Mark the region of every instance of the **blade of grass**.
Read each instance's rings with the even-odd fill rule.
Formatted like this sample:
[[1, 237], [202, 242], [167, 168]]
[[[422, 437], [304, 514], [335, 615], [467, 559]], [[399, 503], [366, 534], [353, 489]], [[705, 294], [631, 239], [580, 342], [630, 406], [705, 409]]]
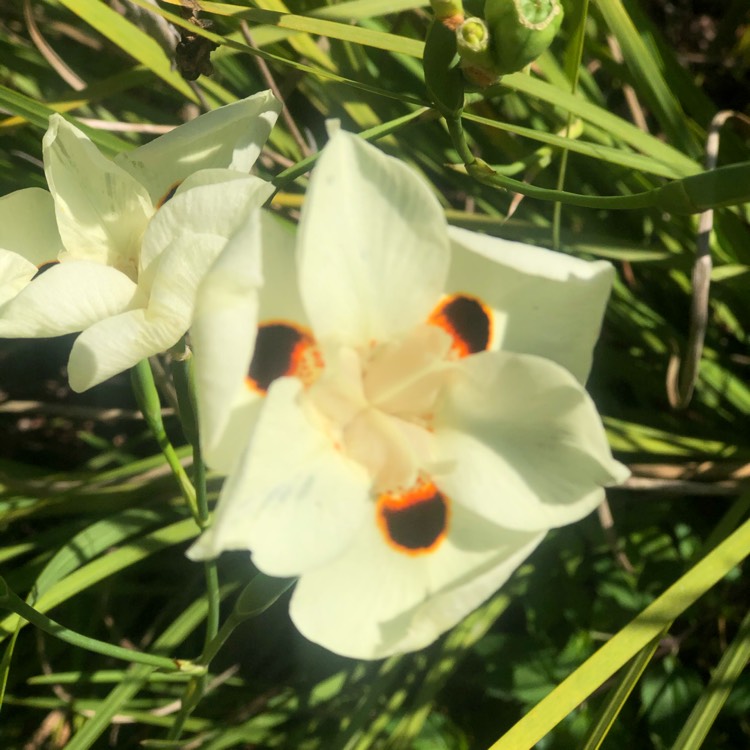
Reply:
[[614, 148], [580, 140], [507, 123], [473, 114], [469, 112], [463, 112], [463, 119], [503, 131], [517, 134], [530, 139], [575, 152], [602, 161], [623, 166], [640, 171], [674, 179], [682, 176], [673, 166], [658, 161], [651, 157], [625, 150], [621, 148]]
[[184, 671], [193, 674], [206, 672], [204, 668], [183, 660], [174, 660], [153, 654], [137, 651], [105, 642], [89, 637], [65, 627], [44, 615], [26, 603], [9, 589], [3, 578], [0, 576], [0, 608], [9, 609], [28, 622], [45, 632], [77, 648], [86, 650], [113, 658], [142, 664], [169, 671], [173, 670]]
[[684, 725], [671, 750], [698, 750], [701, 746], [733, 688], [750, 659], [750, 611], [748, 611], [742, 621], [734, 639], [722, 656], [709, 682]]
[[[340, 40], [419, 58], [423, 46], [422, 42], [390, 33], [381, 32], [325, 19], [266, 10], [244, 8], [238, 16], [257, 24], [277, 27]], [[209, 6], [208, 2], [203, 5]]]
[[177, 71], [172, 69], [172, 62], [155, 40], [107, 5], [97, 0], [60, 0], [61, 4], [83, 21], [91, 26], [121, 49], [146, 67], [184, 97], [198, 104], [198, 98], [188, 84]]
[[655, 638], [635, 656], [621, 677], [603, 706], [581, 749], [582, 750], [598, 750], [618, 716], [628, 698], [654, 654], [659, 644], [660, 639], [666, 634], [667, 630], [662, 630], [660, 634]]
[[42, 570], [35, 582], [33, 593], [35, 600], [71, 572], [114, 546], [121, 544], [123, 540], [143, 533], [145, 529], [163, 520], [163, 514], [153, 510], [141, 508], [131, 508], [101, 521], [95, 522], [68, 540], [55, 554]]
[[609, 133], [614, 137], [642, 153], [658, 160], [671, 167], [682, 176], [694, 174], [701, 170], [701, 164], [673, 147], [648, 134], [605, 109], [590, 102], [580, 95], [573, 95], [532, 76], [515, 73], [503, 77], [497, 85], [487, 89], [484, 94], [484, 98], [491, 98], [508, 89], [532, 96], [574, 114]]
[[490, 750], [526, 750], [533, 747], [600, 686], [658, 634], [664, 626], [681, 614], [750, 554], [750, 519], [739, 528], [696, 564], [576, 670], [491, 746]]
[[[115, 714], [121, 711], [149, 680], [150, 675], [155, 671], [153, 667], [138, 665], [129, 670], [127, 679], [112, 690], [100, 704], [95, 714], [67, 743], [66, 750], [89, 750], [106, 730]], [[153, 648], [155, 652], [168, 653], [177, 648], [206, 617], [208, 609], [207, 602], [203, 599], [198, 599], [178, 616], [154, 643]], [[194, 523], [190, 519], [190, 524], [194, 527]]]
[[[94, 584], [160, 551], [193, 538], [197, 532], [194, 520], [190, 518], [168, 525], [137, 539], [130, 543], [81, 567], [58, 582], [39, 597], [35, 607], [39, 612], [45, 612], [85, 590]], [[11, 615], [0, 621], [0, 640], [14, 632], [19, 618], [15, 615]]]
[[689, 136], [689, 129], [685, 127], [685, 115], [679, 103], [662, 74], [663, 64], [656, 56], [656, 50], [648, 46], [642, 38], [620, 0], [594, 0], [611, 33], [617, 38], [624, 55], [625, 63], [632, 74], [639, 96], [643, 98], [661, 125], [669, 142], [677, 145], [684, 151], [699, 153], [699, 147]]
[[[46, 130], [50, 116], [56, 112], [56, 110], [9, 88], [0, 84], [0, 107], [4, 108], [39, 128]], [[69, 118], [78, 127], [107, 154], [111, 155], [133, 148], [132, 144], [108, 132], [92, 128]]]

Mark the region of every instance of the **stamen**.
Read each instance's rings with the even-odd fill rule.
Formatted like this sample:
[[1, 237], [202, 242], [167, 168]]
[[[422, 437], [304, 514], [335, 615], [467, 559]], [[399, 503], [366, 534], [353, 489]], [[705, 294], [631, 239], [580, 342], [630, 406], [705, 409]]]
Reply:
[[313, 337], [307, 330], [290, 323], [276, 322], [260, 324], [258, 331], [254, 354], [245, 383], [252, 389], [265, 395], [273, 380], [283, 376], [294, 376], [299, 378], [305, 385], [309, 385], [315, 381], [323, 367], [323, 359]]
[[416, 556], [435, 552], [447, 534], [450, 515], [450, 500], [438, 490], [432, 481], [420, 479], [416, 485], [404, 492], [380, 494], [376, 506], [377, 523], [388, 545], [397, 551], [412, 556]]
[[457, 358], [463, 357], [486, 350], [489, 346], [492, 334], [492, 313], [479, 299], [462, 294], [456, 294], [448, 297], [439, 304], [428, 318], [428, 322], [441, 328], [447, 332], [453, 340], [452, 353]]

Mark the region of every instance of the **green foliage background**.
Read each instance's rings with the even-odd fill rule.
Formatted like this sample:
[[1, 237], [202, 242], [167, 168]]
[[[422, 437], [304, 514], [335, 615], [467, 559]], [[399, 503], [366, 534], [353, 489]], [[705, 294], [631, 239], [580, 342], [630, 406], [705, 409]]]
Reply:
[[[274, 208], [295, 218], [305, 186], [306, 157], [323, 145], [325, 118], [335, 117], [425, 174], [454, 224], [615, 263], [619, 271], [589, 384], [618, 457], [633, 467], [634, 481], [609, 495], [613, 526], [596, 516], [552, 534], [498, 595], [440, 642], [420, 653], [373, 664], [340, 659], [302, 640], [289, 623], [284, 599], [238, 629], [211, 666], [207, 695], [185, 722], [181, 741], [166, 742], [190, 676], [122, 662], [74, 645], [20, 621], [0, 589], [3, 704], [0, 710], [0, 745], [4, 748], [175, 747], [222, 748], [431, 749], [707, 748], [732, 750], [750, 745], [749, 588], [741, 563], [750, 549], [748, 525], [750, 254], [750, 130], [745, 120], [732, 119], [722, 128], [718, 166], [738, 165], [690, 195], [703, 207], [717, 206], [710, 243], [714, 264], [706, 341], [693, 401], [683, 411], [670, 408], [665, 382], [670, 358], [686, 352], [698, 217], [653, 201], [632, 209], [629, 197], [701, 173], [709, 123], [721, 109], [746, 110], [750, 73], [750, 13], [744, 0], [663, 3], [640, 0], [568, 0], [561, 35], [532, 68], [469, 98], [462, 120], [467, 146], [500, 175], [552, 191], [614, 199], [582, 208], [560, 193], [521, 195], [472, 178], [425, 88], [421, 57], [431, 11], [419, 0], [265, 0], [202, 4], [222, 45], [212, 56], [216, 74], [188, 86], [146, 25], [98, 0], [0, 1], [0, 194], [43, 183], [40, 140], [52, 110], [78, 117], [104, 152], [113, 153], [151, 138], [141, 124], [172, 125], [204, 106], [213, 107], [268, 87], [257, 60], [263, 57], [288, 106], [289, 117], [275, 129], [258, 170], [280, 187]], [[198, 531], [121, 378], [74, 399], [58, 371], [70, 341], [0, 344], [0, 570], [11, 591], [76, 634], [169, 657], [194, 658], [202, 649], [206, 609], [203, 573], [182, 554]], [[253, 572], [245, 554], [227, 554], [219, 562], [225, 613]], [[180, 23], [177, 1], [161, 3], [160, 14]], [[173, 442], [184, 443], [176, 417], [166, 421]], [[239, 25], [248, 23], [252, 49]]]

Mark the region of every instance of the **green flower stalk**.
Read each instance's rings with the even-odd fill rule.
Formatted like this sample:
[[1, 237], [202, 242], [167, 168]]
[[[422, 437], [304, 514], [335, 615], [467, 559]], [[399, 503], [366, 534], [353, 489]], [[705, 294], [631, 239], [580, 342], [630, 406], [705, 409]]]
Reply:
[[435, 105], [449, 123], [460, 117], [464, 102], [465, 79], [460, 68], [461, 59], [457, 53], [457, 34], [436, 20], [431, 23], [427, 34], [423, 59], [426, 86]]
[[539, 57], [550, 45], [560, 27], [564, 13], [559, 0], [487, 0], [485, 7], [485, 19], [490, 30], [495, 72], [501, 75], [519, 71]]

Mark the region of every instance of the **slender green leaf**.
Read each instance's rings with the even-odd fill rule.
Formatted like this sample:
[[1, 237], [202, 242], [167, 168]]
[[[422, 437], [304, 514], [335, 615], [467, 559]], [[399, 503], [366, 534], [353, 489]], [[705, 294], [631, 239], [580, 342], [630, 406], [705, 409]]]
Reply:
[[673, 746], [673, 750], [698, 750], [701, 746], [738, 679], [750, 660], [750, 609], [745, 615], [734, 639], [725, 651], [708, 684], [684, 725]]
[[618, 716], [628, 698], [654, 654], [662, 636], [666, 634], [666, 630], [664, 630], [636, 655], [625, 670], [603, 706], [581, 750], [598, 750]]
[[544, 737], [603, 683], [650, 642], [660, 631], [696, 601], [750, 554], [750, 519], [693, 567], [620, 631], [491, 746], [490, 750], [528, 750]]
[[573, 95], [532, 76], [515, 73], [503, 77], [499, 83], [485, 92], [485, 97], [489, 98], [508, 89], [526, 94], [559, 108], [566, 112], [571, 112], [585, 121], [603, 129], [618, 139], [640, 152], [657, 160], [670, 167], [681, 176], [695, 174], [701, 170], [701, 165], [677, 149], [652, 136], [605, 109], [589, 102], [582, 95]]
[[[36, 600], [35, 607], [39, 612], [45, 612], [89, 588], [94, 584], [144, 559], [157, 552], [193, 538], [197, 533], [197, 528], [193, 519], [186, 519], [161, 528], [88, 563], [56, 583]], [[11, 615], [0, 621], [0, 640], [13, 632], [19, 619], [17, 615]]]
[[597, 7], [608, 25], [610, 32], [618, 41], [622, 49], [626, 65], [633, 74], [639, 93], [659, 121], [670, 142], [678, 145], [684, 150], [696, 147], [689, 137], [689, 130], [685, 128], [685, 115], [662, 73], [663, 63], [657, 57], [657, 51], [645, 43], [620, 0], [595, 0]]
[[[43, 130], [47, 129], [49, 117], [57, 111], [24, 95], [10, 89], [0, 84], [0, 106]], [[73, 120], [76, 125], [84, 132], [106, 153], [111, 155], [133, 148], [131, 144], [110, 133], [90, 127]]]
[[198, 99], [188, 84], [172, 66], [172, 62], [156, 41], [121, 15], [99, 0], [60, 0], [61, 3], [80, 19], [91, 26], [147, 68], [186, 98], [197, 103]]

